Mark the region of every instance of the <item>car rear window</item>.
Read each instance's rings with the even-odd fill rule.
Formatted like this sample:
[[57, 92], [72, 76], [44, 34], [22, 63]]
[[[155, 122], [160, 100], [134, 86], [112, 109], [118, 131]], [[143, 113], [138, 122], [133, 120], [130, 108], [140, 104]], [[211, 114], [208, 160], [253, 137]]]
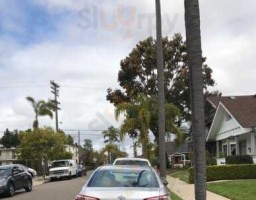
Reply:
[[136, 187], [151, 188], [155, 188], [159, 187], [159, 184], [156, 176], [154, 172], [150, 170], [98, 170], [94, 175], [89, 182], [88, 187]]
[[149, 166], [148, 163], [149, 162], [144, 161], [130, 160], [117, 160], [115, 163], [115, 165], [132, 165], [145, 166]]

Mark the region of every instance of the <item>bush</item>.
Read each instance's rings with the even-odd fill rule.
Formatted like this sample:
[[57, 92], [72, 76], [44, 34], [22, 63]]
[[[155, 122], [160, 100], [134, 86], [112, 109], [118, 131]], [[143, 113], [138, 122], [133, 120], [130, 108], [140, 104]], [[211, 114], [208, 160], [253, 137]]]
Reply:
[[227, 156], [226, 159], [226, 164], [253, 164], [253, 158], [249, 155], [233, 155], [231, 156]]
[[[241, 164], [239, 165], [229, 165], [213, 166], [209, 166], [206, 168], [207, 174], [207, 182], [221, 180], [227, 180], [246, 179], [256, 179], [256, 165], [252, 164]], [[188, 170], [189, 174], [189, 183], [194, 183], [194, 170], [195, 169], [191, 168]]]

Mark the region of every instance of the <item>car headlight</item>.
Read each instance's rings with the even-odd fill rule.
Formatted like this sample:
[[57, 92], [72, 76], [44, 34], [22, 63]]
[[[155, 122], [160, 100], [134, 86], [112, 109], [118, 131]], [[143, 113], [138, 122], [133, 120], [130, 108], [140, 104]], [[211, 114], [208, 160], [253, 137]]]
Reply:
[[6, 182], [7, 178], [0, 178], [0, 185], [4, 185]]

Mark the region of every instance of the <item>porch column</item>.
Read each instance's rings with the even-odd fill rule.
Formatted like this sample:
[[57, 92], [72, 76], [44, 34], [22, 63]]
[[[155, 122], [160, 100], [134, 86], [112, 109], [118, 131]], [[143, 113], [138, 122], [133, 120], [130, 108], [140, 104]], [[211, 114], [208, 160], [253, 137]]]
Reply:
[[255, 132], [251, 132], [251, 155], [256, 155], [256, 150], [255, 147], [256, 149], [255, 144]]
[[228, 137], [227, 140], [227, 156], [230, 156], [230, 141]]
[[217, 141], [216, 142], [216, 158], [219, 158], [220, 153], [219, 148], [219, 143], [221, 142]]
[[239, 136], [235, 136], [236, 148], [236, 155], [240, 155], [239, 142]]

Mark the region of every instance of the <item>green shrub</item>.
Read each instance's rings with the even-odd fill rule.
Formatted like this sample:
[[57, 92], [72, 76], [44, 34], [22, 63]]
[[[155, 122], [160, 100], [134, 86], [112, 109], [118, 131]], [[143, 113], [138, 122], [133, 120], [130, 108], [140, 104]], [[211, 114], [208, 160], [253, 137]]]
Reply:
[[[252, 164], [241, 164], [239, 165], [229, 165], [213, 166], [209, 166], [206, 168], [207, 174], [207, 182], [221, 180], [228, 180], [247, 179], [256, 179], [256, 165]], [[194, 183], [194, 170], [195, 169], [191, 168], [188, 170], [189, 174], [189, 183]]]
[[226, 159], [226, 164], [253, 164], [253, 158], [249, 155], [233, 155], [231, 156], [227, 156]]

